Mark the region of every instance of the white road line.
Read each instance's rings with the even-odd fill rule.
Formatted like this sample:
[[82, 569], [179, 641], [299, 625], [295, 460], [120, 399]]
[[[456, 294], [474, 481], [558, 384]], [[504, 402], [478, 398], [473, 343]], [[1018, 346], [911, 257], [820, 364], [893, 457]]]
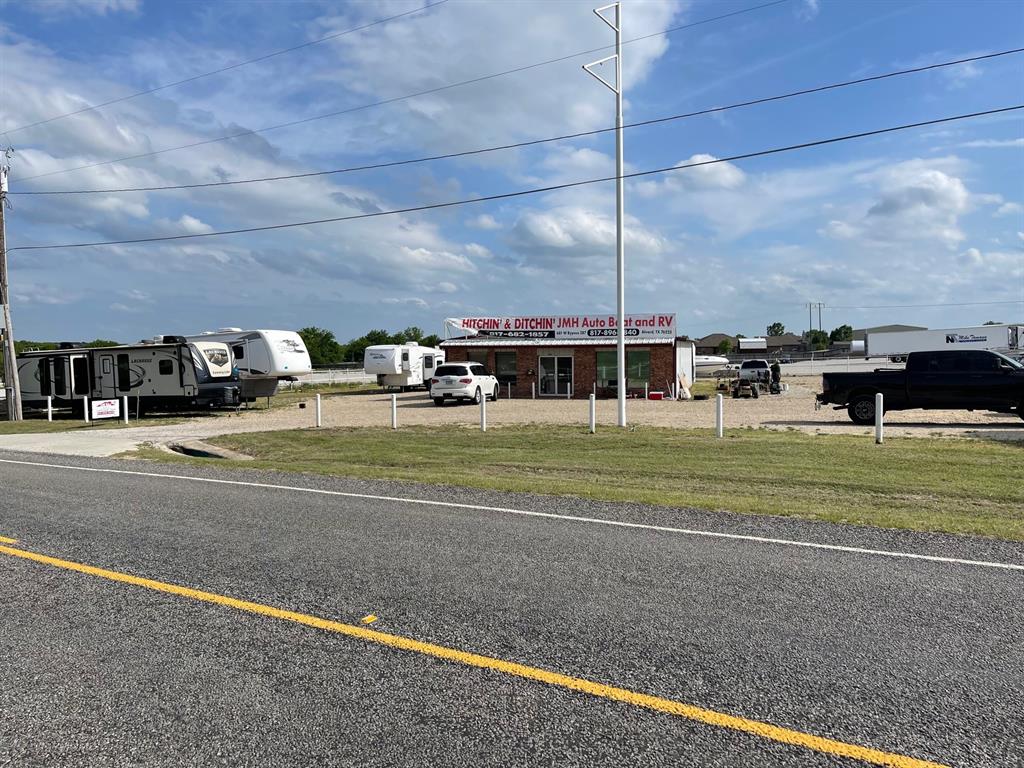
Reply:
[[0, 459], [0, 463], [101, 473], [180, 480], [217, 484], [281, 490], [322, 495], [492, 512], [653, 531], [682, 535], [752, 542], [858, 554], [880, 556], [1019, 571], [1024, 571], [1024, 564], [1004, 563], [854, 547], [840, 545], [691, 529], [680, 528], [581, 516], [550, 513], [484, 505], [337, 491], [284, 485], [159, 473]]

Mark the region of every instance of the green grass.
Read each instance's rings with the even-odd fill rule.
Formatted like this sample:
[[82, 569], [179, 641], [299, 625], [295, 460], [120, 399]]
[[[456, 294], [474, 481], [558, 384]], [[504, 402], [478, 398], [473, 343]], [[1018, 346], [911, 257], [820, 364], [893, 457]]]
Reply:
[[75, 431], [120, 429], [130, 427], [136, 427], [157, 426], [178, 423], [184, 420], [180, 417], [169, 417], [147, 418], [137, 421], [132, 417], [129, 424], [125, 424], [119, 419], [109, 419], [98, 421], [93, 421], [87, 425], [82, 419], [57, 418], [51, 423], [44, 418], [31, 417], [19, 422], [12, 422], [0, 420], [0, 435], [11, 434], [47, 433]]
[[[572, 495], [597, 499], [728, 510], [740, 513], [782, 515], [875, 526], [978, 535], [1024, 540], [1024, 487], [1017, 471], [1024, 457], [1024, 445], [922, 438], [891, 438], [879, 447], [868, 437], [751, 430], [733, 431], [726, 439], [716, 440], [708, 431], [647, 428], [625, 431], [607, 428], [594, 435], [573, 427], [529, 427], [494, 428], [485, 434], [466, 428], [343, 429], [290, 431], [222, 436], [210, 442], [254, 456], [243, 466], [367, 478], [381, 478], [502, 490]], [[224, 460], [196, 460], [228, 465]]]

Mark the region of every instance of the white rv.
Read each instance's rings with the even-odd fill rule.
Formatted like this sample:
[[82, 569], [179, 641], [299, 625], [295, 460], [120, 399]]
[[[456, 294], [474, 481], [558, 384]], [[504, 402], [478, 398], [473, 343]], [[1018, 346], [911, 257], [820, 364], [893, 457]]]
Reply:
[[943, 329], [868, 333], [866, 340], [866, 357], [887, 357], [898, 361], [905, 359], [911, 352], [928, 351], [957, 350], [962, 349], [996, 351], [1015, 357], [1024, 354], [1024, 326], [1012, 325], [991, 325], [983, 326]]
[[388, 387], [397, 387], [404, 391], [411, 388], [422, 387], [429, 389], [429, 382], [436, 368], [445, 362], [445, 352], [439, 349], [417, 345], [416, 341], [400, 345], [376, 345], [367, 347], [364, 353], [364, 369], [367, 374], [376, 375], [378, 385]]
[[216, 331], [209, 331], [187, 337], [190, 342], [214, 341], [226, 343], [230, 348], [240, 373], [245, 376], [267, 376], [290, 381], [313, 370], [310, 357], [301, 338], [296, 332], [281, 330], [244, 330], [240, 328], [222, 328]]

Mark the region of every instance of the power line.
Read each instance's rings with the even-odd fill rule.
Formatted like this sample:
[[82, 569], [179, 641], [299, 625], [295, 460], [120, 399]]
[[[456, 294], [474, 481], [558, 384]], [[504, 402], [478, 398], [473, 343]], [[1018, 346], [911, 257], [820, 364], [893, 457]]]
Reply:
[[973, 306], [1002, 305], [1011, 304], [1024, 304], [1024, 300], [1010, 300], [1008, 301], [966, 302], [950, 303], [919, 304], [897, 305], [855, 306], [834, 306], [826, 304], [824, 305], [826, 309], [835, 310], [861, 310], [884, 309], [927, 308]]
[[[132, 160], [155, 156], [184, 149], [193, 148], [251, 135], [255, 135], [352, 113], [409, 99], [432, 94], [513, 74], [607, 50], [613, 46], [604, 46], [582, 51], [555, 58], [494, 73], [360, 105], [340, 110], [256, 129], [248, 129], [235, 133], [182, 145], [64, 169], [11, 180], [12, 182], [25, 181]], [[622, 41], [623, 45], [667, 34], [789, 2], [791, 0], [774, 0], [770, 2]]]
[[[111, 193], [149, 192], [217, 187], [297, 179], [387, 168], [469, 156], [591, 136], [616, 131], [614, 127], [606, 128], [514, 143], [410, 159], [319, 171], [238, 180], [159, 186], [78, 190], [53, 190], [12, 192], [8, 194], [33, 195], [49, 195]], [[1024, 48], [1012, 49], [871, 76], [774, 95], [692, 112], [651, 119], [623, 125], [624, 129], [641, 127], [700, 116], [797, 97], [910, 74], [1024, 52]]]
[[311, 41], [222, 67], [217, 69], [110, 100], [7, 130], [5, 134], [9, 134], [50, 123], [58, 120], [126, 101], [218, 74], [263, 61], [315, 45], [407, 16], [425, 11], [448, 2], [448, 0], [437, 0], [434, 3], [322, 37]]
[[[467, 199], [411, 207], [298, 222], [211, 232], [121, 240], [63, 244], [9, 247], [7, 252], [18, 251], [75, 248], [171, 241], [276, 230], [434, 210], [482, 202], [493, 201], [555, 191], [604, 182], [617, 180], [618, 176], [610, 176]], [[826, 145], [899, 131], [1024, 109], [1024, 104], [976, 112], [913, 123], [747, 153], [716, 159], [623, 174], [622, 178], [637, 178], [697, 167], [760, 157]]]

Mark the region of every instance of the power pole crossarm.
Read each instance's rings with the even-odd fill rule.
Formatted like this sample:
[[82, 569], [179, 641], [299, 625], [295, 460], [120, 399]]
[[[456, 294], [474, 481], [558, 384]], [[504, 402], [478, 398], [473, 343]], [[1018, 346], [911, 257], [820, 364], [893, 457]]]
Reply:
[[4, 152], [0, 167], [0, 304], [3, 310], [4, 344], [4, 379], [6, 391], [6, 408], [9, 421], [22, 421], [22, 412], [21, 397], [10, 308], [9, 276], [5, 238], [5, 211], [7, 204], [9, 161], [13, 152], [9, 149]]
[[[624, 179], [623, 116], [622, 43], [621, 3], [613, 3], [594, 10], [595, 14], [615, 32], [615, 54], [583, 66], [585, 70], [612, 91], [616, 97], [616, 190], [617, 212], [616, 230], [617, 234], [617, 370], [618, 426], [626, 427], [626, 378], [624, 290], [625, 271], [624, 264]], [[591, 69], [613, 60], [615, 64], [615, 76], [614, 85]], [[605, 16], [604, 12], [614, 7], [614, 23]]]

